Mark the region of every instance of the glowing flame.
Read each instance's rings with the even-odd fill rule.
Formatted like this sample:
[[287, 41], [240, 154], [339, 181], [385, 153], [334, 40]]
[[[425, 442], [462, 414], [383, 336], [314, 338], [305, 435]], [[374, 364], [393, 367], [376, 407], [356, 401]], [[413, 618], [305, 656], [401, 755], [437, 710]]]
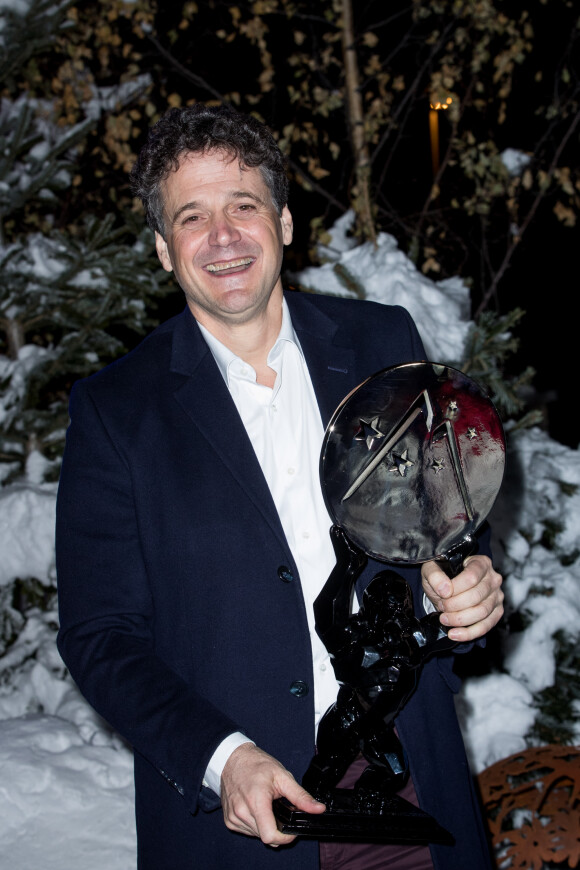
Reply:
[[448, 96], [444, 102], [431, 102], [430, 105], [431, 109], [438, 111], [439, 110], [444, 110], [448, 109], [452, 102], [452, 98]]

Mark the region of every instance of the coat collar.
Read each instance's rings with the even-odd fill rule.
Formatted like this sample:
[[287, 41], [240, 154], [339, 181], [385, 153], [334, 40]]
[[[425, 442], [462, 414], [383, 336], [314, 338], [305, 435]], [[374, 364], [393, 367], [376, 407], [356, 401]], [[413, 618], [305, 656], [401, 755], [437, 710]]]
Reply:
[[170, 366], [170, 371], [191, 377], [195, 375], [198, 367], [206, 355], [210, 353], [207, 345], [202, 336], [196, 321], [187, 306], [172, 322], [174, 326]]
[[[355, 350], [349, 336], [349, 331], [342, 328], [344, 324], [334, 319], [319, 307], [311, 294], [292, 291], [285, 294], [291, 313], [293, 325], [303, 350], [320, 408], [323, 425], [326, 427], [335, 410], [349, 392], [357, 386], [363, 378], [357, 371]], [[174, 372], [191, 377], [195, 376], [201, 365], [204, 378], [207, 374], [207, 365], [212, 369], [213, 357], [191, 312], [186, 308], [175, 320], [175, 324], [170, 369]], [[205, 390], [207, 396], [211, 401], [211, 395]]]
[[[348, 335], [348, 331], [341, 328], [344, 324], [334, 319], [319, 307], [311, 294], [292, 291], [285, 294], [290, 309], [293, 325], [303, 350], [320, 408], [323, 423], [325, 427], [339, 404], [351, 390], [359, 384], [362, 378], [357, 372], [355, 351]], [[186, 308], [175, 320], [173, 343], [170, 368], [173, 372], [192, 377], [198, 374], [201, 365], [203, 377], [207, 375], [206, 366], [215, 367], [211, 353], [191, 312]], [[207, 398], [211, 401], [211, 394], [204, 389]]]
[[303, 350], [319, 405], [323, 424], [326, 428], [337, 407], [351, 390], [359, 383], [355, 351], [348, 335], [348, 331], [343, 329], [344, 324], [335, 320], [319, 308], [311, 294], [290, 291], [286, 296], [292, 316], [292, 321]]

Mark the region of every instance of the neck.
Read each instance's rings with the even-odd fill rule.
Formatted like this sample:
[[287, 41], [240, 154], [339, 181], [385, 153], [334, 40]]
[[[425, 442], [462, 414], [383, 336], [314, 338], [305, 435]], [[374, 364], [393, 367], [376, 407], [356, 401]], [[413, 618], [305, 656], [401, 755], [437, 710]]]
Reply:
[[267, 364], [268, 355], [279, 335], [282, 323], [282, 304], [283, 296], [281, 292], [272, 294], [265, 309], [250, 320], [242, 323], [228, 322], [205, 316], [203, 312], [191, 310], [197, 320], [216, 338], [237, 356], [253, 367], [257, 376], [257, 382], [270, 387], [274, 386], [276, 374]]

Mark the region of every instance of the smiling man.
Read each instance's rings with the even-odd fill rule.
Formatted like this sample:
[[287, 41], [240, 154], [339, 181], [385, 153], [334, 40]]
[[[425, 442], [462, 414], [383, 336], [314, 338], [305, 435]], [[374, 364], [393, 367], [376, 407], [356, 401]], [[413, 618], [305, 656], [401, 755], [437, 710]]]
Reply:
[[[131, 354], [74, 388], [58, 501], [57, 538], [61, 654], [88, 700], [134, 747], [139, 869], [144, 870], [287, 870], [383, 868], [398, 870], [489, 870], [489, 857], [451, 696], [457, 685], [450, 654], [426, 664], [417, 690], [396, 721], [409, 760], [410, 776], [404, 792], [454, 834], [455, 846], [405, 847], [383, 844], [321, 844], [279, 833], [272, 811], [272, 800], [283, 795], [303, 810], [320, 814], [326, 809], [297, 784], [313, 754], [317, 724], [338, 693], [329, 656], [314, 628], [313, 604], [334, 565], [329, 519], [318, 480], [318, 462], [325, 426], [343, 397], [381, 368], [425, 357], [420, 339], [407, 311], [371, 303], [283, 292], [281, 277], [283, 247], [293, 239], [283, 158], [270, 133], [254, 119], [224, 107], [172, 109], [152, 130], [131, 177], [142, 199], [163, 268], [174, 272], [188, 303], [183, 313], [159, 327]], [[478, 555], [452, 581], [432, 562], [406, 572], [420, 617], [424, 591], [454, 639], [467, 644], [483, 636], [502, 616], [501, 580], [486, 555]], [[370, 560], [360, 589], [384, 566]]]
[[185, 294], [187, 303], [195, 319], [244, 360], [256, 368], [258, 382], [273, 386], [276, 374], [264, 365], [264, 349], [270, 350], [278, 335], [282, 321], [282, 285], [280, 276], [283, 246], [292, 241], [292, 219], [286, 204], [278, 213], [260, 170], [244, 168], [236, 158], [221, 149], [204, 154], [191, 154], [181, 160], [179, 168], [163, 182], [163, 232], [156, 230], [157, 253], [164, 268], [173, 272]]

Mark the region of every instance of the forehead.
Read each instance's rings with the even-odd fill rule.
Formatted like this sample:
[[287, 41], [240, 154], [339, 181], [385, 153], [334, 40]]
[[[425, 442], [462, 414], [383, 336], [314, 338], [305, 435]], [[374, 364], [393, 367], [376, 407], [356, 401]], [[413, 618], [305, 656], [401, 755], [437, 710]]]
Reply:
[[190, 199], [193, 193], [197, 196], [211, 195], [216, 193], [227, 194], [238, 194], [245, 190], [261, 197], [267, 202], [271, 201], [269, 190], [259, 169], [242, 165], [237, 156], [225, 151], [213, 150], [205, 153], [189, 152], [180, 157], [177, 170], [171, 172], [165, 180], [163, 186], [166, 199], [171, 200], [186, 198]]

